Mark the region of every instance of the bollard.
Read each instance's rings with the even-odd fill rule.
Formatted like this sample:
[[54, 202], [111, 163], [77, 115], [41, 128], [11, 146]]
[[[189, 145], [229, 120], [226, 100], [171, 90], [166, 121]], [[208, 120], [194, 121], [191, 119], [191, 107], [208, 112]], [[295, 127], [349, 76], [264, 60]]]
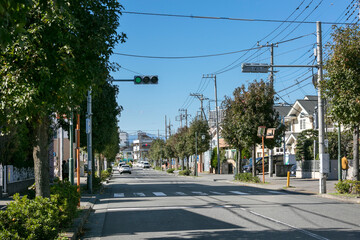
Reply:
[[287, 174], [287, 187], [290, 187], [290, 171], [288, 171]]

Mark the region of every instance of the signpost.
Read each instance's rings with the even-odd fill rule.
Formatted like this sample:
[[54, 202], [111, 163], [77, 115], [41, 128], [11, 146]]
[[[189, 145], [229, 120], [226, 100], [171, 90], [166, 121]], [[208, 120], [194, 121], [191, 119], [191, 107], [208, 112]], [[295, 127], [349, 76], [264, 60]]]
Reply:
[[242, 66], [242, 72], [247, 73], [268, 73], [269, 71], [270, 65], [262, 63], [243, 63]]

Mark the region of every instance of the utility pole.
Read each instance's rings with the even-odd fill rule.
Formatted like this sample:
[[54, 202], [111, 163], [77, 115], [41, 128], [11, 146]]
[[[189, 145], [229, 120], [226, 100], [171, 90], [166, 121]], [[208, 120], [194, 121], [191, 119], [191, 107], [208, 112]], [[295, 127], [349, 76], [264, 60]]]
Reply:
[[201, 106], [201, 119], [204, 119], [205, 116], [205, 120], [207, 120], [206, 117], [206, 115], [204, 111], [203, 104], [203, 100], [209, 100], [209, 98], [204, 98], [203, 94], [197, 93], [191, 93], [190, 96], [196, 97], [200, 100]]
[[169, 126], [168, 124], [169, 132], [169, 137], [171, 137], [171, 126], [173, 126], [170, 121], [170, 118], [169, 120]]
[[220, 160], [219, 143], [219, 127], [218, 112], [217, 95], [217, 90], [216, 75], [210, 74], [212, 75], [203, 75], [203, 78], [210, 78], [214, 79], [215, 97], [215, 101], [216, 121], [216, 125], [217, 143], [217, 151], [218, 169], [218, 174], [220, 174], [221, 173], [220, 168]]
[[184, 126], [188, 126], [188, 116], [192, 116], [191, 115], [187, 113], [187, 109], [179, 109], [179, 111], [184, 112], [186, 113], [182, 115], [184, 116], [182, 117], [185, 117], [186, 125]]
[[70, 153], [68, 162], [69, 170], [68, 168], [69, 174], [69, 180], [71, 185], [74, 185], [74, 166], [73, 149], [73, 141], [74, 137], [73, 132], [73, 123], [74, 115], [73, 117], [73, 112], [71, 109], [70, 122], [70, 127], [69, 131], [70, 135], [69, 137]]
[[195, 154], [194, 169], [194, 176], [198, 176], [197, 163], [197, 156], [198, 158], [197, 149], [197, 132], [195, 132]]
[[87, 103], [87, 111], [86, 126], [87, 140], [88, 160], [88, 171], [87, 180], [89, 192], [92, 193], [92, 148], [92, 111], [91, 106], [92, 108], [91, 88], [88, 92]]
[[318, 76], [318, 113], [319, 135], [319, 150], [320, 164], [319, 193], [322, 194], [326, 193], [326, 175], [329, 171], [329, 155], [325, 153], [324, 140], [324, 110], [322, 94], [322, 90], [320, 86], [320, 82], [321, 82], [323, 78], [323, 74], [322, 45], [322, 37], [321, 22], [318, 21], [316, 24], [317, 28], [317, 54]]
[[176, 120], [175, 118], [176, 121], [180, 121], [180, 128], [184, 127], [183, 126], [182, 121], [184, 115], [183, 114], [181, 111], [182, 109], [177, 110], [179, 111], [179, 116], [176, 116]]
[[165, 114], [165, 140], [167, 140], [167, 119]]

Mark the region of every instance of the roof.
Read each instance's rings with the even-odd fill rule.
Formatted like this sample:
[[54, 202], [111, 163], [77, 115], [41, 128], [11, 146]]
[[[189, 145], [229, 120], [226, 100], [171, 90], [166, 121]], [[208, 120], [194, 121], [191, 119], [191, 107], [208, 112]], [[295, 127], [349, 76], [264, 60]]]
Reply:
[[302, 107], [309, 115], [313, 115], [315, 108], [318, 104], [318, 101], [316, 100], [297, 100], [297, 101]]
[[306, 95], [304, 98], [304, 100], [308, 100], [317, 101], [318, 100], [318, 96], [314, 95]]
[[287, 115], [291, 109], [293, 107], [291, 106], [282, 106], [278, 105], [280, 106], [274, 106], [274, 109], [278, 112], [280, 116], [283, 116], [281, 117], [287, 116]]

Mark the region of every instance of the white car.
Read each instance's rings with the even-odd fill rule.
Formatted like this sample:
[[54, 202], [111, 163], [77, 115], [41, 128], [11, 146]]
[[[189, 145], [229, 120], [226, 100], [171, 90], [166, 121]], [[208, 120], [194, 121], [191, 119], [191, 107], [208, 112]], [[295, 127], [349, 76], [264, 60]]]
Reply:
[[129, 165], [122, 165], [121, 167], [120, 165], [119, 172], [120, 174], [124, 173], [128, 173], [131, 174], [131, 169]]

